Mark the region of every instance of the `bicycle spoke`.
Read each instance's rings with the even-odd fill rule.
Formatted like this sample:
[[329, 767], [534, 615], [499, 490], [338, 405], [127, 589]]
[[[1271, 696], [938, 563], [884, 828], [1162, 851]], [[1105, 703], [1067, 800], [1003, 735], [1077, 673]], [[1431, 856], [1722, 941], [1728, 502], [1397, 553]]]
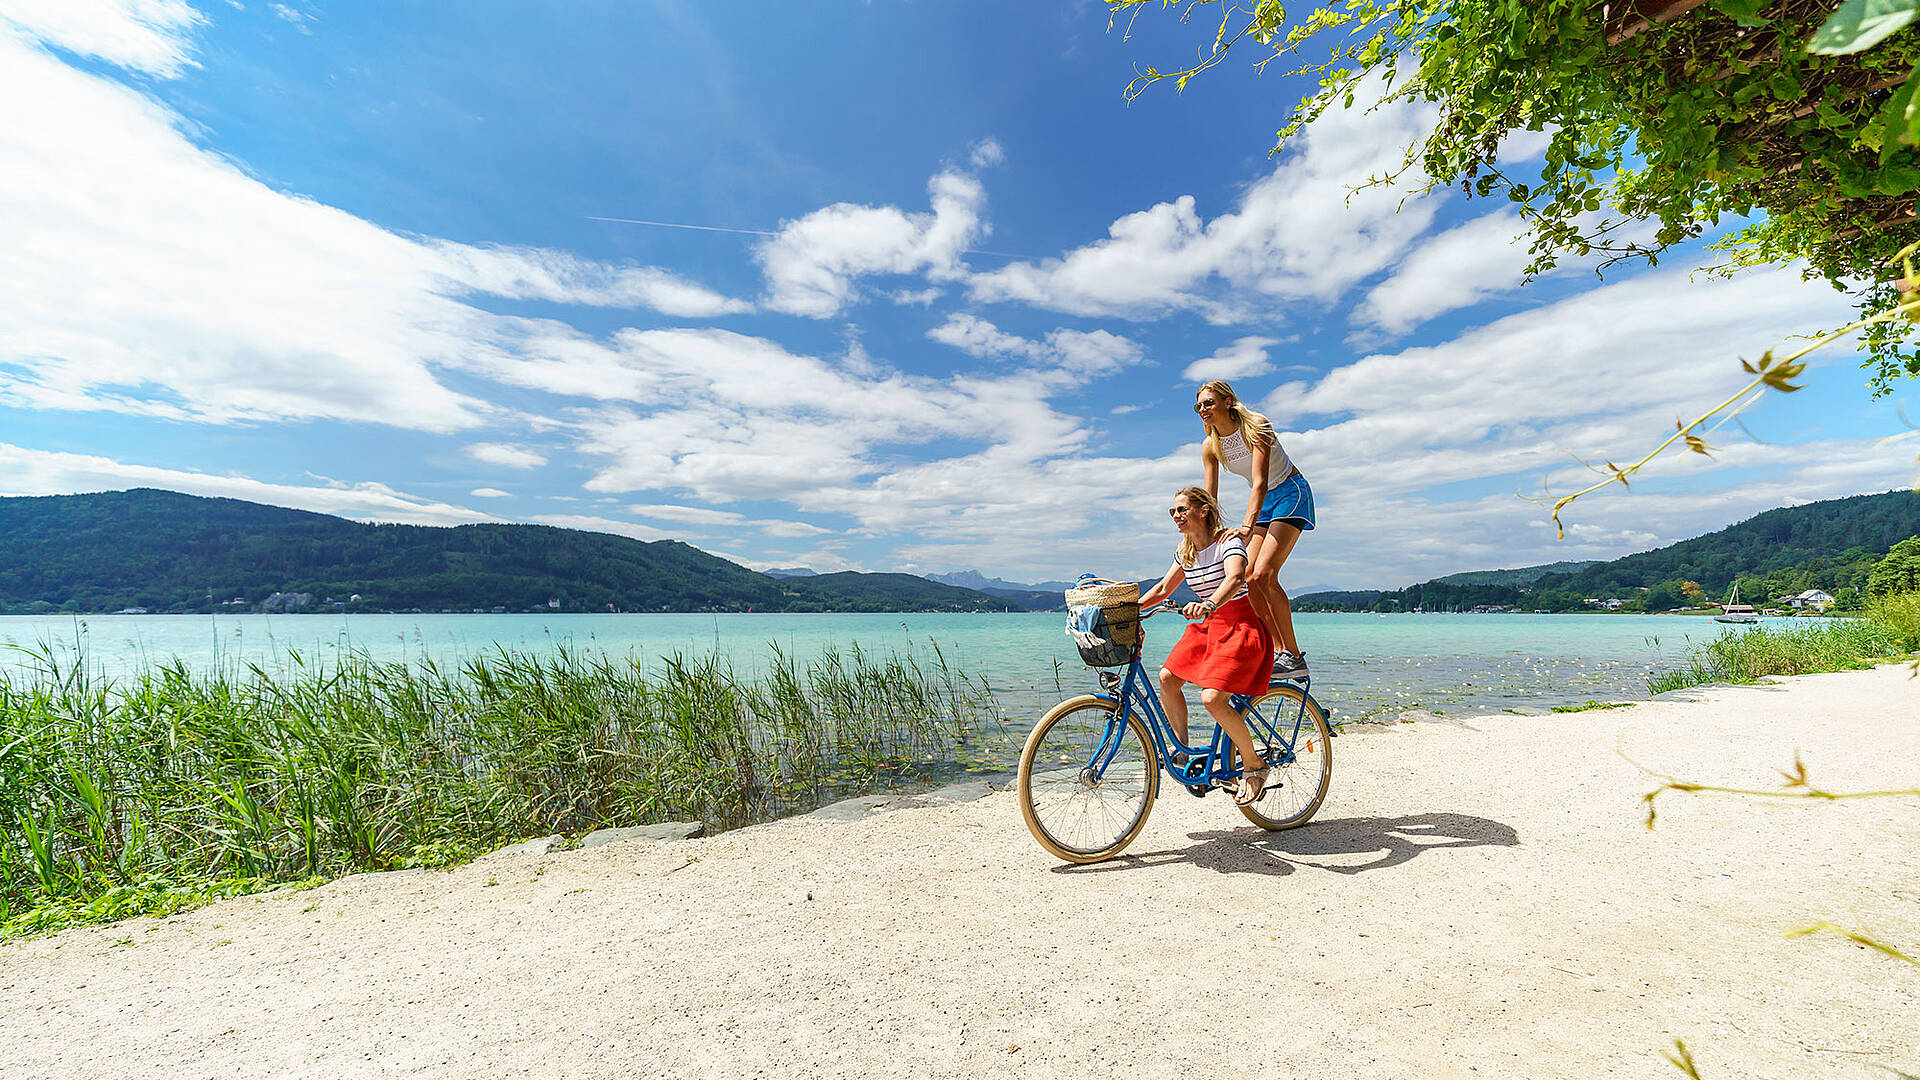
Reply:
[[1024, 754], [1020, 783], [1022, 806], [1030, 828], [1048, 851], [1074, 862], [1110, 857], [1132, 840], [1143, 823], [1157, 786], [1154, 759], [1139, 721], [1116, 719], [1112, 702], [1090, 696], [1059, 706], [1037, 725]]

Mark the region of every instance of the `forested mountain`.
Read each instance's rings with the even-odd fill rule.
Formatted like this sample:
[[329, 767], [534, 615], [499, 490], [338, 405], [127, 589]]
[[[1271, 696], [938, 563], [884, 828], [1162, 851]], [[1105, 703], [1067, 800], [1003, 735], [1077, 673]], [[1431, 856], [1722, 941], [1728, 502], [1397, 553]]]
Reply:
[[1507, 605], [1532, 610], [1583, 610], [1587, 599], [1622, 599], [1638, 610], [1664, 610], [1708, 598], [1723, 599], [1737, 578], [1743, 595], [1756, 603], [1817, 587], [1836, 594], [1865, 586], [1868, 569], [1897, 542], [1920, 533], [1920, 492], [1905, 490], [1774, 509], [1715, 533], [1566, 573], [1544, 573], [1529, 583], [1477, 580], [1482, 574], [1451, 575], [1395, 591], [1326, 593], [1298, 599], [1295, 608], [1306, 611], [1369, 610], [1461, 610], [1480, 605]]
[[1572, 560], [1519, 568], [1462, 572], [1433, 579], [1436, 583], [1454, 585], [1523, 585], [1530, 584], [1549, 574], [1570, 574], [1577, 573], [1599, 564], [1599, 560]]
[[777, 580], [676, 541], [641, 542], [617, 536], [535, 525], [472, 525], [449, 527], [365, 524], [311, 512], [148, 489], [74, 496], [0, 499], [0, 613], [115, 611], [134, 606], [154, 611], [278, 609], [423, 610], [697, 611], [701, 610], [838, 611], [1001, 610], [1001, 598], [903, 575], [839, 574]]

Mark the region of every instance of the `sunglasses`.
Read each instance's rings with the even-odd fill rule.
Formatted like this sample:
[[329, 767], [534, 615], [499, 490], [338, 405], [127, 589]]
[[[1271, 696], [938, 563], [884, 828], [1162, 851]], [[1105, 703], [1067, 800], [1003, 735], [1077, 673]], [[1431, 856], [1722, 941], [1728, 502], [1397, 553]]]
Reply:
[[1197, 401], [1194, 407], [1196, 412], [1205, 412], [1218, 407], [1219, 403], [1212, 399], [1202, 399]]
[[1179, 517], [1191, 513], [1199, 512], [1193, 508], [1185, 506], [1173, 506], [1168, 509], [1170, 516]]

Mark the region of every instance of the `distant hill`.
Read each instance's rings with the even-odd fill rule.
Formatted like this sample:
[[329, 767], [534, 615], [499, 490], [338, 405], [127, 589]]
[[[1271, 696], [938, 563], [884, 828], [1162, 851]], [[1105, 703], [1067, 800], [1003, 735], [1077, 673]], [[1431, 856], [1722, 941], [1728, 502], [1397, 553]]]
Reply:
[[1002, 592], [1026, 593], [1031, 592], [1060, 592], [1072, 586], [1070, 581], [1044, 581], [1036, 583], [1020, 583], [987, 577], [975, 569], [949, 573], [924, 575], [930, 580], [942, 583], [991, 593]]
[[1521, 585], [1530, 584], [1549, 574], [1574, 574], [1600, 564], [1598, 560], [1575, 560], [1511, 569], [1462, 572], [1433, 579], [1434, 583], [1460, 585]]
[[[1394, 591], [1350, 591], [1301, 596], [1294, 607], [1306, 611], [1371, 610], [1463, 610], [1484, 604], [1533, 610], [1584, 610], [1588, 599], [1619, 599], [1644, 610], [1665, 610], [1682, 604], [1691, 585], [1711, 597], [1723, 597], [1738, 578], [1744, 596], [1760, 601], [1814, 587], [1832, 592], [1861, 587], [1871, 564], [1899, 541], [1920, 533], [1920, 492], [1905, 490], [1777, 508], [1710, 534], [1569, 572], [1540, 567], [1450, 575]], [[1501, 581], [1499, 575], [1527, 574], [1544, 571], [1528, 581]]]
[[1594, 593], [1677, 579], [1694, 580], [1713, 595], [1723, 594], [1738, 576], [1759, 575], [1799, 565], [1815, 558], [1839, 556], [1851, 549], [1879, 555], [1904, 538], [1920, 533], [1920, 492], [1904, 490], [1773, 509], [1714, 533], [1591, 567], [1565, 580], [1565, 587]]
[[618, 536], [535, 525], [469, 525], [453, 527], [366, 524], [304, 511], [148, 489], [99, 494], [0, 499], [0, 612], [111, 612], [134, 606], [156, 612], [219, 609], [443, 611], [691, 611], [724, 610], [807, 611], [1001, 610], [1003, 599], [902, 574], [839, 574], [773, 579], [678, 541], [641, 542]]
[[818, 576], [817, 571], [803, 567], [771, 569], [761, 572], [771, 577], [809, 577]]

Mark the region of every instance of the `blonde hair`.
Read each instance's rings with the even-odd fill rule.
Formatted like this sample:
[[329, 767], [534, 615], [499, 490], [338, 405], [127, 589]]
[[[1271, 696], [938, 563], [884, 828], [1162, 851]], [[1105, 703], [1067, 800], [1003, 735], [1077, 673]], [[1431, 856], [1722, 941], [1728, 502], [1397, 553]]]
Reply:
[[[1202, 488], [1194, 485], [1175, 492], [1175, 498], [1186, 497], [1190, 504], [1205, 514], [1209, 544], [1223, 531], [1218, 502]], [[1191, 537], [1183, 533], [1176, 555], [1177, 560], [1183, 568], [1190, 568], [1193, 564], [1198, 551]]]
[[[1217, 400], [1223, 399], [1228, 402], [1226, 409], [1249, 451], [1259, 446], [1270, 448], [1278, 444], [1277, 433], [1268, 418], [1243, 406], [1228, 383], [1222, 380], [1213, 380], [1203, 385], [1196, 393], [1196, 399], [1203, 393], [1212, 391]], [[1204, 447], [1218, 460], [1222, 460], [1220, 437], [1206, 419], [1202, 418], [1205, 435]]]

